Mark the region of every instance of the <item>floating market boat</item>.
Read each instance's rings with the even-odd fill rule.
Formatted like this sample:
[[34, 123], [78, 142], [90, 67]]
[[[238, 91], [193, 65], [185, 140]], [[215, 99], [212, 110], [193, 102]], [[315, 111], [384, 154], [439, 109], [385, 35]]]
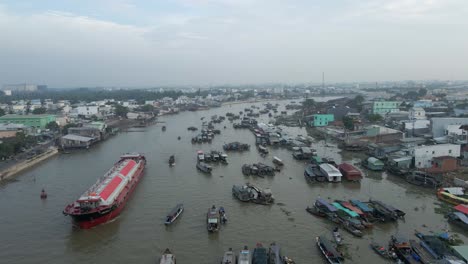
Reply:
[[284, 264], [284, 261], [280, 254], [280, 247], [274, 242], [270, 244], [268, 255], [268, 264]]
[[242, 185], [233, 185], [232, 190], [233, 195], [240, 200], [244, 202], [252, 202], [266, 205], [271, 204], [274, 202], [274, 198], [272, 194], [270, 189], [265, 189], [263, 190], [256, 186], [249, 184], [241, 186]]
[[208, 210], [207, 217], [207, 228], [209, 232], [217, 232], [219, 229], [219, 225], [220, 217], [219, 212], [215, 205], [214, 205]]
[[221, 223], [225, 224], [228, 221], [226, 213], [224, 207], [221, 206], [219, 210], [220, 217], [221, 221]]
[[119, 160], [111, 169], [73, 203], [66, 206], [62, 214], [71, 216], [73, 220], [80, 228], [87, 229], [109, 221], [113, 219], [119, 215], [141, 179], [146, 163], [145, 155], [140, 154], [124, 154]]
[[359, 181], [363, 178], [362, 175], [361, 171], [352, 165], [348, 163], [343, 163], [339, 165], [338, 168], [343, 176], [344, 177], [349, 181]]
[[338, 227], [335, 227], [332, 232], [333, 236], [334, 239], [337, 245], [341, 245], [342, 244], [342, 240], [343, 240]]
[[373, 171], [383, 171], [384, 169], [385, 164], [380, 160], [373, 157], [369, 157], [368, 159], [363, 160], [361, 164], [366, 168]]
[[390, 246], [391, 244], [392, 248], [400, 260], [401, 260], [406, 264], [411, 264], [420, 263], [420, 257], [412, 250], [408, 239], [402, 236], [398, 235], [391, 237]]
[[266, 248], [265, 249], [261, 243], [257, 243], [257, 244], [253, 251], [252, 258], [252, 264], [268, 264], [268, 256]]
[[273, 160], [272, 162], [277, 165], [279, 166], [283, 166], [284, 164], [282, 160], [275, 156], [274, 155]]
[[251, 255], [249, 250], [247, 246], [243, 246], [245, 247], [240, 251], [239, 256], [237, 262], [239, 264], [251, 264]]
[[207, 164], [203, 162], [198, 162], [196, 166], [198, 170], [199, 170], [205, 173], [211, 173], [212, 169], [212, 167]]
[[160, 259], [160, 264], [176, 264], [176, 259], [174, 254], [168, 249], [166, 249], [163, 253], [163, 254]]
[[222, 260], [221, 264], [232, 264], [236, 263], [236, 258], [235, 254], [232, 250], [232, 248], [229, 248], [229, 250], [225, 252]]
[[344, 221], [343, 220], [342, 225], [343, 228], [354, 236], [358, 237], [362, 237], [363, 235], [362, 231], [355, 227], [348, 221]]
[[182, 213], [184, 209], [183, 204], [177, 204], [176, 207], [174, 207], [166, 217], [166, 219], [165, 224], [168, 225], [172, 224]]
[[197, 152], [197, 158], [198, 162], [204, 162], [205, 158], [204, 152], [200, 150], [198, 151]]
[[318, 236], [320, 237], [316, 237], [316, 239], [317, 245], [323, 255], [329, 264], [338, 264], [342, 263], [343, 258], [341, 254], [334, 248], [329, 240], [322, 236]]
[[396, 254], [392, 251], [387, 250], [385, 247], [375, 242], [372, 242], [370, 245], [371, 248], [379, 255], [384, 258], [389, 259], [395, 259], [397, 258]]
[[419, 186], [432, 188], [436, 188], [440, 186], [441, 182], [434, 177], [425, 172], [417, 171], [415, 171], [410, 174], [406, 176], [406, 181], [412, 184]]
[[439, 199], [452, 204], [454, 205], [463, 204], [468, 205], [468, 196], [466, 196], [463, 188], [459, 187], [450, 187], [448, 188], [440, 188], [437, 193], [437, 195]]
[[171, 155], [169, 159], [169, 164], [170, 166], [174, 166], [175, 164], [175, 156], [173, 155]]

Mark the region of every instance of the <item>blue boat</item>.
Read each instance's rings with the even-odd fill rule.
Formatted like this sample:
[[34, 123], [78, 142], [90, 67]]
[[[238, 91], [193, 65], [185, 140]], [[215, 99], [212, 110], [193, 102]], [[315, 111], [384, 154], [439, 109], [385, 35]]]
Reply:
[[368, 205], [358, 200], [350, 200], [350, 201], [353, 205], [358, 207], [360, 209], [365, 213], [373, 213], [374, 209], [369, 207]]
[[360, 215], [355, 212], [343, 207], [342, 205], [337, 202], [335, 202], [331, 204], [338, 209], [343, 211], [348, 215], [353, 218], [358, 218], [359, 216]]
[[315, 205], [317, 207], [320, 209], [325, 210], [329, 212], [337, 212], [338, 209], [330, 204], [330, 203], [325, 200], [321, 198], [320, 198], [316, 200]]

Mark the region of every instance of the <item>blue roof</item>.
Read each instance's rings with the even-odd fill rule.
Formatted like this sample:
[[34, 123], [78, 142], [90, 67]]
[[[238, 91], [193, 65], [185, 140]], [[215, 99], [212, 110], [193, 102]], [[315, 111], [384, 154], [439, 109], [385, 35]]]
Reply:
[[460, 212], [454, 212], [455, 215], [462, 221], [466, 224], [468, 224], [468, 217], [464, 214]]
[[337, 210], [337, 208], [331, 205], [325, 200], [321, 198], [320, 198], [315, 201], [318, 203], [319, 203], [327, 208], [328, 210], [332, 212], [336, 212]]
[[364, 212], [373, 212], [373, 208], [368, 207], [367, 205], [358, 200], [350, 200], [351, 203], [356, 206]]
[[333, 203], [332, 204], [332, 205], [341, 210], [347, 213], [349, 216], [354, 217], [359, 217], [359, 215], [355, 212], [343, 207], [342, 205], [336, 202], [335, 202]]

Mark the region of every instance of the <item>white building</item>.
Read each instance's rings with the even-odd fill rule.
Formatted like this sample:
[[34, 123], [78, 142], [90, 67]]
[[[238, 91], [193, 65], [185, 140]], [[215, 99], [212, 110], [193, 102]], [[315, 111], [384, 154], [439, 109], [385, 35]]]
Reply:
[[423, 108], [419, 107], [414, 107], [409, 110], [409, 119], [412, 120], [422, 120], [426, 119], [425, 110]]
[[92, 117], [90, 116], [96, 115], [97, 116], [99, 112], [99, 107], [97, 106], [79, 106], [76, 108], [76, 112], [79, 116], [80, 115], [87, 117]]
[[432, 167], [434, 157], [448, 156], [455, 157], [460, 157], [460, 145], [452, 144], [438, 144], [440, 145], [419, 146], [414, 148], [410, 153], [414, 156], [415, 162], [415, 167], [420, 168], [427, 168]]

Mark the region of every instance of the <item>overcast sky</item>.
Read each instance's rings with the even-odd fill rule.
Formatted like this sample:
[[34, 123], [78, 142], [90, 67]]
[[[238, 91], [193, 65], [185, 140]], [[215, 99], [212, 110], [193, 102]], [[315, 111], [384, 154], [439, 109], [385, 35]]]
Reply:
[[0, 84], [19, 83], [43, 83], [53, 87], [97, 86], [144, 86], [200, 84], [205, 85], [286, 82], [320, 82], [322, 70], [329, 82], [438, 79], [468, 79], [468, 0], [462, 0], [250, 0], [29, 0], [2, 0], [0, 4]]

